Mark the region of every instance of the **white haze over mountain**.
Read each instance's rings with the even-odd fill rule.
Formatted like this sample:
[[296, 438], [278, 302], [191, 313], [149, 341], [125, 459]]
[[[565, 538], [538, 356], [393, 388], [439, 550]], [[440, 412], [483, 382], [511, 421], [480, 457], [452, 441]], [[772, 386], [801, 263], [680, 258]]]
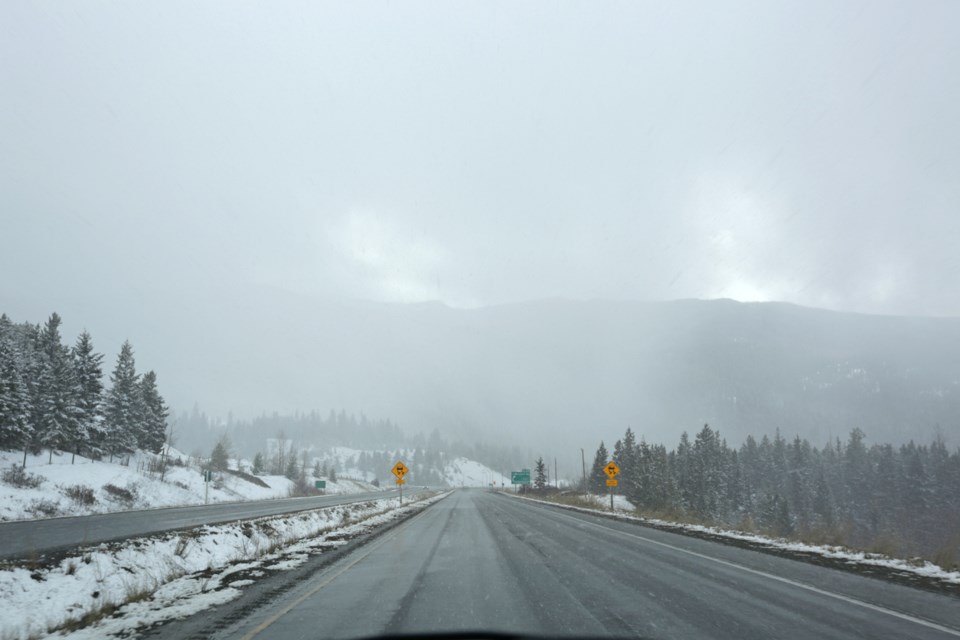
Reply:
[[[873, 442], [929, 441], [939, 434], [952, 444], [960, 434], [960, 319], [932, 319], [845, 314], [773, 303], [747, 304], [730, 301], [681, 301], [656, 303], [552, 300], [467, 310], [432, 303], [414, 304], [332, 301], [259, 287], [182, 296], [171, 302], [144, 298], [98, 323], [95, 342], [109, 353], [127, 336], [134, 342], [139, 367], [159, 370], [161, 388], [176, 410], [187, 410], [195, 403], [212, 416], [244, 418], [265, 413], [339, 409], [394, 421], [409, 434], [437, 429], [448, 438], [505, 443], [571, 453], [619, 437], [628, 426], [651, 441], [675, 444], [682, 431], [694, 432], [709, 422], [736, 446], [747, 434], [801, 436], [819, 446], [861, 427]], [[78, 329], [75, 319], [91, 312], [71, 304], [62, 309], [69, 333]]]

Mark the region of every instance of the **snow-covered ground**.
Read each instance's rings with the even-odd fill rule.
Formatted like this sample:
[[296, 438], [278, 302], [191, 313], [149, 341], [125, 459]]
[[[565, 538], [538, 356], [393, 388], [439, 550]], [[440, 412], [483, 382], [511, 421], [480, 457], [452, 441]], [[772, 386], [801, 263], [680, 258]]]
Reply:
[[462, 457], [458, 457], [446, 465], [443, 475], [449, 486], [456, 487], [480, 487], [493, 485], [507, 487], [511, 486], [510, 478], [503, 475], [478, 462]]
[[615, 513], [609, 511], [609, 497], [589, 496], [599, 504], [597, 508], [586, 508], [523, 496], [515, 496], [571, 510], [592, 513], [600, 513], [613, 518], [705, 534], [716, 537], [738, 540], [765, 547], [780, 549], [806, 554], [814, 554], [852, 564], [871, 565], [952, 584], [960, 584], [960, 571], [948, 571], [930, 562], [920, 559], [907, 560], [890, 557], [882, 554], [865, 552], [838, 546], [809, 544], [719, 528], [690, 524], [686, 524], [636, 516], [624, 512], [633, 510], [634, 506], [624, 499], [618, 504], [615, 495]]
[[[510, 479], [476, 461], [462, 457], [458, 457], [445, 465], [439, 476], [451, 487], [478, 487], [496, 485], [510, 486]], [[351, 479], [364, 479], [371, 482], [376, 474], [364, 472], [355, 466], [361, 454], [387, 453], [383, 451], [361, 450], [347, 447], [337, 446], [328, 449], [311, 451], [311, 464], [318, 460], [322, 463], [333, 463], [337, 470], [338, 482], [345, 482]], [[401, 450], [392, 452], [396, 458], [410, 463], [413, 458], [413, 451]], [[385, 469], [380, 475], [380, 479], [384, 486], [393, 485], [389, 469]], [[407, 479], [412, 485], [424, 484], [418, 481], [416, 471], [412, 471]]]
[[[54, 454], [50, 464], [47, 451], [38, 456], [28, 456], [25, 472], [35, 486], [15, 486], [0, 479], [0, 520], [12, 520], [98, 513], [126, 510], [197, 504], [220, 502], [254, 500], [289, 497], [294, 483], [283, 476], [257, 476], [257, 482], [229, 473], [216, 473], [206, 487], [201, 469], [184, 454], [171, 449], [170, 459], [179, 464], [169, 464], [162, 480], [159, 472], [150, 470], [150, 463], [157, 458], [149, 454], [138, 453], [132, 456], [128, 465], [105, 461], [94, 461], [77, 455], [71, 465], [71, 453]], [[327, 483], [326, 493], [356, 493], [377, 489], [366, 482], [343, 479], [336, 483]], [[0, 475], [23, 463], [23, 453], [0, 451]]]
[[244, 587], [269, 570], [291, 569], [305, 562], [310, 555], [346, 543], [347, 539], [426, 506], [444, 496], [438, 495], [397, 509], [397, 499], [391, 498], [213, 526], [100, 545], [78, 551], [55, 566], [43, 568], [11, 567], [0, 570], [0, 638], [39, 637], [91, 612], [119, 606], [119, 611], [71, 634], [75, 638], [101, 638], [108, 635], [128, 633], [138, 627], [188, 615], [238, 597]]
[[[629, 502], [625, 496], [621, 495], [614, 495], [613, 500], [614, 510], [633, 513], [637, 507]], [[581, 497], [593, 503], [599, 508], [609, 510], [610, 502], [609, 496], [602, 496], [590, 494]]]

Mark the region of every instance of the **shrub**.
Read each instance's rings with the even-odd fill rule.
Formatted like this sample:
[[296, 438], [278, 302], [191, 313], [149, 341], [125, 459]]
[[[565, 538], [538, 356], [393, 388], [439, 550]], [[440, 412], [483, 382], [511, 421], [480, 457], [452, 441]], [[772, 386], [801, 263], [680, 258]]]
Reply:
[[59, 503], [46, 499], [42, 499], [38, 500], [33, 500], [27, 508], [27, 511], [36, 517], [52, 517], [58, 515], [60, 511]]
[[112, 499], [131, 505], [136, 501], [136, 492], [129, 489], [118, 487], [112, 484], [106, 484], [103, 488]]
[[66, 488], [64, 493], [79, 506], [90, 506], [96, 503], [96, 500], [93, 489], [87, 486], [78, 484]]
[[37, 488], [47, 479], [41, 475], [28, 472], [19, 465], [16, 465], [4, 470], [0, 478], [5, 483], [18, 488]]

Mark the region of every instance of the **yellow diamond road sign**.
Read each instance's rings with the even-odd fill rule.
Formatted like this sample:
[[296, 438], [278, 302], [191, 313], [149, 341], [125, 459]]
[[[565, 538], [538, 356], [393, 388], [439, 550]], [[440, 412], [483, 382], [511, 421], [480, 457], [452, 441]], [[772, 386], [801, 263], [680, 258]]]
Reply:
[[409, 470], [402, 461], [398, 461], [394, 467], [393, 466], [392, 472], [397, 478], [402, 479]]
[[614, 461], [610, 461], [604, 468], [604, 472], [612, 479], [620, 473], [620, 468]]

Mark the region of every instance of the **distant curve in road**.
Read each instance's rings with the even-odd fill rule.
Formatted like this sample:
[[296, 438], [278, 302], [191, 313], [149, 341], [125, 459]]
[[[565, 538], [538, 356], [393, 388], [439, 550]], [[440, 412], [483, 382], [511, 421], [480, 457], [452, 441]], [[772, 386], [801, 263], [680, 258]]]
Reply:
[[230, 615], [213, 610], [150, 632], [149, 636], [237, 638], [357, 638], [388, 634], [475, 631], [554, 636], [564, 635], [669, 638], [960, 638], [960, 603], [956, 598], [727, 545], [502, 496], [481, 490], [459, 490], [377, 538], [334, 561], [285, 592], [281, 598]]
[[15, 559], [59, 551], [84, 545], [94, 544], [192, 527], [294, 512], [396, 496], [392, 490], [366, 493], [224, 503], [118, 512], [102, 514], [0, 523], [0, 559]]

